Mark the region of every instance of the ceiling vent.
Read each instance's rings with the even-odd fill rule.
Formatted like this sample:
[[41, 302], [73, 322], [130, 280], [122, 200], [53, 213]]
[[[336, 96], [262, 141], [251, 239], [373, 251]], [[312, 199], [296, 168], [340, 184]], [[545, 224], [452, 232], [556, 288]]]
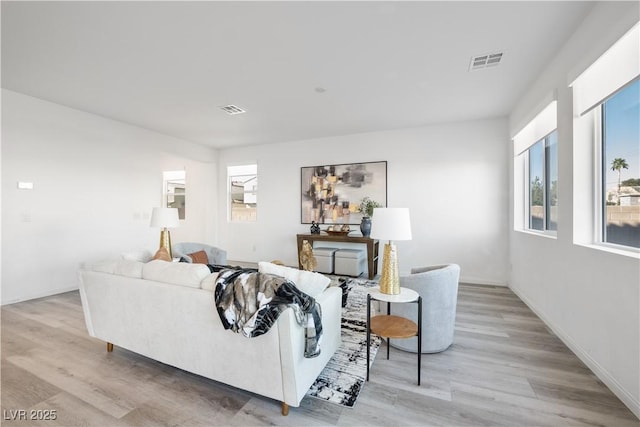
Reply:
[[221, 106], [220, 108], [228, 114], [231, 115], [241, 114], [246, 112], [247, 111], [235, 105], [228, 105], [226, 106]]
[[494, 67], [500, 64], [501, 60], [503, 56], [503, 52], [480, 55], [472, 57], [470, 64], [469, 71], [473, 71], [486, 68]]

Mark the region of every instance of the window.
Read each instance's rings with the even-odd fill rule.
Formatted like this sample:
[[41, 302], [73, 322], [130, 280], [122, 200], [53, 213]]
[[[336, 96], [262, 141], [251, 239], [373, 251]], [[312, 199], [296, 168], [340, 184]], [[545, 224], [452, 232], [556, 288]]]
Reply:
[[573, 175], [574, 194], [574, 242], [625, 255], [636, 257], [640, 254], [640, 70], [640, 24], [636, 24], [573, 81], [574, 113]]
[[258, 186], [257, 165], [253, 164], [252, 165], [228, 166], [228, 173], [229, 215], [230, 221], [235, 222], [253, 222], [257, 220], [257, 192]]
[[602, 186], [601, 190], [602, 216], [602, 242], [640, 248], [640, 80], [636, 80], [605, 101], [601, 106], [602, 135], [601, 148]]
[[182, 171], [167, 171], [163, 172], [163, 207], [176, 208], [178, 209], [179, 219], [184, 221], [186, 213], [186, 173], [183, 169]]
[[557, 230], [557, 132], [553, 130], [551, 134], [537, 142], [527, 150], [528, 164], [528, 228], [532, 230], [544, 231], [549, 230]]
[[558, 189], [558, 141], [556, 128], [557, 124], [557, 101], [552, 101], [543, 109], [513, 137], [515, 158], [514, 163], [514, 229], [522, 231], [533, 230], [554, 237], [557, 229]]

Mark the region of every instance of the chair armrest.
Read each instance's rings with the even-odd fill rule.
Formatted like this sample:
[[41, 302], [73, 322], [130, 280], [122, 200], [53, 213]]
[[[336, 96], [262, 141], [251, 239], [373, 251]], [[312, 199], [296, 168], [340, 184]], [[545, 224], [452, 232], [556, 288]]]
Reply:
[[209, 264], [222, 265], [227, 265], [227, 251], [216, 247], [208, 247], [206, 252], [209, 260]]

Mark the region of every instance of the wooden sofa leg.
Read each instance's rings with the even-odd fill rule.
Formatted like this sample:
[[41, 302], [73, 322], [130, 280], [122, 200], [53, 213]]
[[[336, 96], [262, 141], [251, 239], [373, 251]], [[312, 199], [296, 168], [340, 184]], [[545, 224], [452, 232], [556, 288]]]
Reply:
[[113, 344], [108, 342], [106, 343], [107, 345], [107, 352], [112, 352], [113, 350]]
[[289, 405], [284, 402], [282, 402], [282, 414], [283, 416], [287, 416], [289, 412]]

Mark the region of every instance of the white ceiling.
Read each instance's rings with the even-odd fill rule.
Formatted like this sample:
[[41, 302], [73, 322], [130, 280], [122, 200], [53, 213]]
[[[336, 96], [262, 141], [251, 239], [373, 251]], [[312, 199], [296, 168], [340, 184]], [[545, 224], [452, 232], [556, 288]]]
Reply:
[[[591, 2], [140, 2], [2, 2], [2, 87], [217, 148], [296, 140], [508, 115], [517, 99], [559, 49], [593, 6]], [[499, 67], [468, 72], [471, 56], [498, 51], [505, 53]], [[229, 116], [218, 107], [232, 103], [247, 110], [246, 114]]]

